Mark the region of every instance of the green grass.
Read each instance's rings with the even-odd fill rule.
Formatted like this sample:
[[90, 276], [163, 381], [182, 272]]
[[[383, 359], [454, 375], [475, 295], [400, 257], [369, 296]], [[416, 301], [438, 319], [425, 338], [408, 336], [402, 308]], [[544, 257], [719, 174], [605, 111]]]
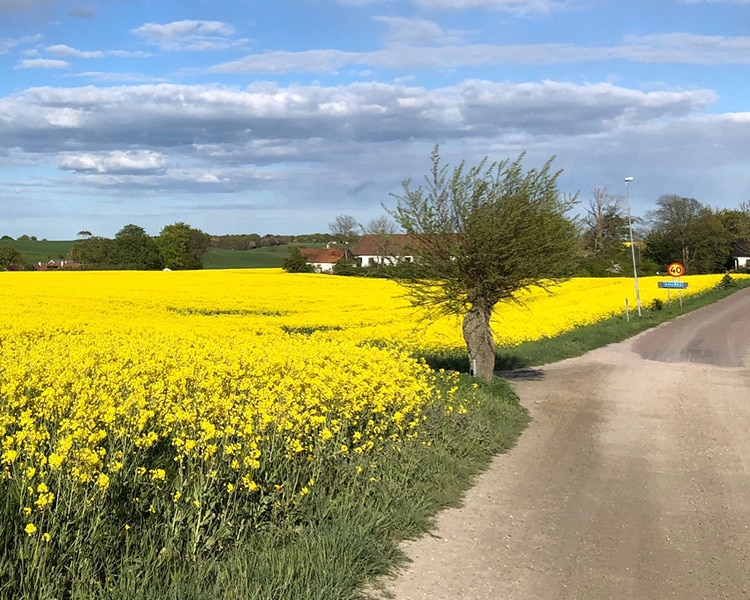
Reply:
[[66, 257], [75, 242], [73, 240], [67, 241], [30, 241], [8, 240], [0, 240], [0, 245], [8, 245], [15, 248], [20, 252], [25, 263], [32, 264], [39, 262], [47, 262], [51, 259], [55, 260]]
[[274, 246], [272, 247], [240, 251], [214, 248], [209, 250], [202, 258], [203, 268], [209, 269], [267, 268], [280, 268], [288, 253], [288, 246]]
[[[271, 268], [281, 268], [284, 260], [288, 255], [290, 245], [275, 246], [241, 251], [214, 248], [209, 250], [202, 258], [203, 268], [208, 269]], [[303, 244], [302, 247], [325, 247], [325, 244]]]

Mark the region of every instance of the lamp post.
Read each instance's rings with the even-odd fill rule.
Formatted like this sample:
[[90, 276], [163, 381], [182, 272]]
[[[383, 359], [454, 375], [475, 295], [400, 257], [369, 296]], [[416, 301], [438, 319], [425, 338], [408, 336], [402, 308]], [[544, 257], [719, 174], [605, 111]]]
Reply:
[[638, 281], [634, 243], [632, 227], [632, 223], [629, 196], [629, 191], [628, 184], [633, 181], [633, 177], [625, 177], [625, 183], [626, 199], [628, 214], [628, 219], [629, 233], [633, 266], [634, 280], [635, 292], [638, 315], [642, 315]]

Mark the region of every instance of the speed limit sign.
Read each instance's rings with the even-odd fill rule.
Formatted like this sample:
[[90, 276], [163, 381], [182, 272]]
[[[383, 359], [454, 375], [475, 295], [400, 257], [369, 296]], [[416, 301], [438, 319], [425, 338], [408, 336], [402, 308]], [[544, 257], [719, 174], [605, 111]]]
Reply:
[[685, 267], [681, 263], [677, 262], [673, 262], [668, 265], [667, 270], [668, 274], [673, 277], [682, 277], [685, 273]]

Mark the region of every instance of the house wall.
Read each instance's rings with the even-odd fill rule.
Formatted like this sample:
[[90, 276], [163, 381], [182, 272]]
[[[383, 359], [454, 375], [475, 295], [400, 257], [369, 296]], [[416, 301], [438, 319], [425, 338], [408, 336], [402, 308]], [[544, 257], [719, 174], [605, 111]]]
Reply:
[[315, 272], [320, 273], [332, 273], [333, 271], [334, 263], [309, 263], [314, 267]]
[[366, 267], [386, 263], [391, 265], [400, 262], [413, 262], [413, 256], [405, 256], [401, 257], [395, 256], [386, 256], [386, 257], [374, 255], [361, 255], [356, 257], [360, 260], [361, 266]]

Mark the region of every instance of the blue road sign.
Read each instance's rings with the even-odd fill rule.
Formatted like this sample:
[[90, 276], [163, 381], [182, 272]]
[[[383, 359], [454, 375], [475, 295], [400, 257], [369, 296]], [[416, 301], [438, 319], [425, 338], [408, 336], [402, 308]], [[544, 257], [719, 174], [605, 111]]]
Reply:
[[658, 288], [675, 289], [688, 289], [688, 283], [680, 281], [658, 281]]

